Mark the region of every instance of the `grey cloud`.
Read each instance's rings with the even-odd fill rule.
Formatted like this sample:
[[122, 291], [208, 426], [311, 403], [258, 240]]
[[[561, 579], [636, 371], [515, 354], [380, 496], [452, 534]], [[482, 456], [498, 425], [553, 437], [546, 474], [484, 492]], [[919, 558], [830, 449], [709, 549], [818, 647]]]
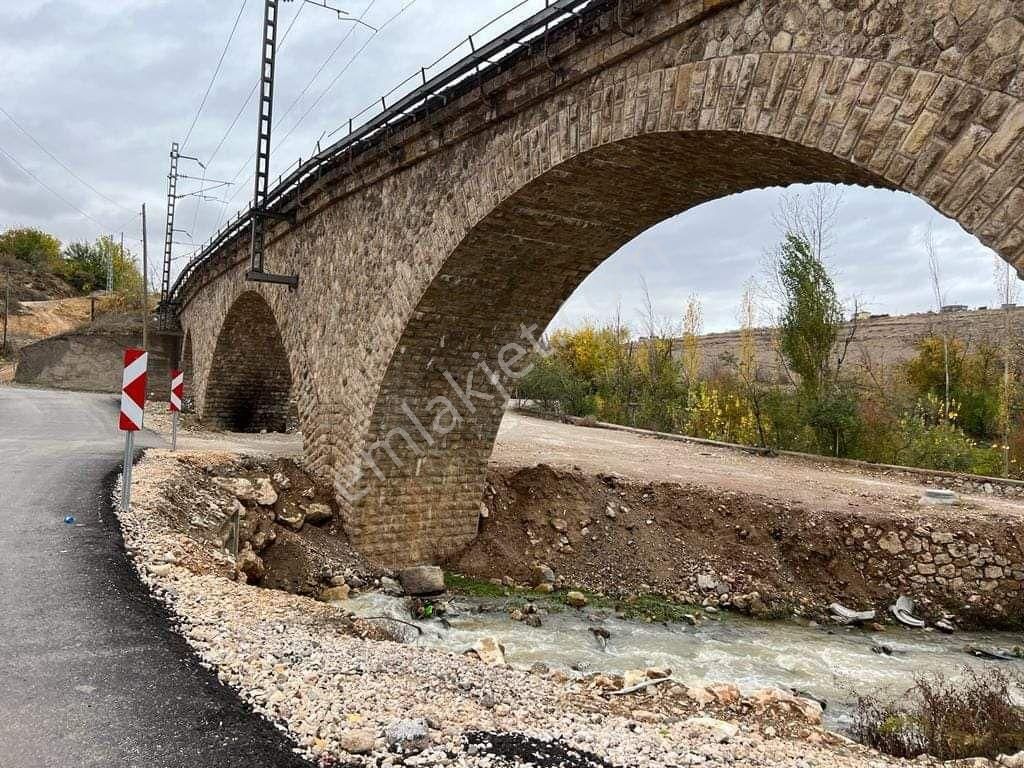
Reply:
[[[168, 144], [184, 137], [240, 5], [240, 0], [50, 0], [38, 3], [8, 4], [0, 50], [5, 70], [0, 85], [0, 105], [84, 178], [133, 211], [145, 200], [150, 210], [150, 254], [160, 255]], [[635, 324], [640, 299], [639, 274], [645, 275], [661, 314], [678, 319], [691, 292], [704, 297], [708, 329], [732, 327], [743, 281], [758, 272], [763, 251], [779, 238], [771, 219], [780, 191], [757, 190], [702, 206], [640, 235], [590, 276], [559, 313], [556, 323], [575, 323], [585, 316], [607, 320], [621, 301], [625, 318]], [[286, 141], [285, 135], [369, 36], [369, 32], [336, 21], [330, 14], [296, 2], [284, 5], [284, 27], [303, 9], [279, 59], [278, 116], [282, 116], [328, 54], [350, 30], [350, 38], [290, 114], [275, 129], [275, 175], [300, 155], [307, 157], [321, 135], [336, 128], [405, 77], [511, 5], [511, 1], [418, 0], [376, 39]], [[932, 217], [952, 302], [991, 304], [991, 253], [970, 236], [914, 198], [880, 191], [850, 190], [833, 260], [845, 295], [861, 294], [875, 311], [923, 310], [931, 303], [919, 232]], [[31, 224], [47, 228], [66, 240], [95, 237], [103, 231], [138, 230], [138, 217], [103, 201], [69, 177], [0, 116], [0, 145], [71, 201], [103, 223], [99, 228], [45, 192], [0, 157], [0, 226]], [[209, 158], [255, 81], [262, 2], [249, 0], [221, 73], [189, 143], [187, 153]], [[254, 144], [254, 104], [250, 104], [208, 170], [211, 178], [229, 178], [242, 169], [228, 214], [243, 206], [250, 193], [247, 177]], [[221, 220], [221, 205], [185, 200], [179, 209], [183, 225], [203, 241]], [[343, 6], [379, 26], [410, 0], [347, 0]], [[544, 4], [538, 0], [519, 15]]]

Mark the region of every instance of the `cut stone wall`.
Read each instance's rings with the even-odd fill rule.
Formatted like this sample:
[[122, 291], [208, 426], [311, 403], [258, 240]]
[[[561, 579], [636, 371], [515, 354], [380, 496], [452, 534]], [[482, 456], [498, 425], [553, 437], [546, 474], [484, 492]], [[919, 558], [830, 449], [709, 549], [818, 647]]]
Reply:
[[[756, 187], [822, 181], [898, 188], [917, 195], [960, 223], [1020, 269], [1024, 264], [1024, 77], [1021, 73], [1022, 2], [954, 0], [784, 0], [675, 0], [628, 3], [624, 28], [618, 26], [614, 11], [580, 24], [504, 72], [486, 78], [425, 120], [415, 121], [309, 184], [297, 225], [272, 226], [266, 268], [300, 274], [299, 290], [245, 283], [247, 243], [231, 241], [188, 281], [182, 292], [181, 324], [193, 338], [197, 407], [223, 411], [229, 407], [219, 377], [222, 327], [235, 300], [246, 291], [262, 295], [280, 331], [311, 469], [334, 479], [352, 537], [368, 554], [390, 564], [440, 559], [475, 535], [484, 471], [501, 412], [500, 358], [542, 328], [583, 279], [617, 248], [657, 222], [709, 200]], [[470, 375], [481, 396], [459, 396]]]

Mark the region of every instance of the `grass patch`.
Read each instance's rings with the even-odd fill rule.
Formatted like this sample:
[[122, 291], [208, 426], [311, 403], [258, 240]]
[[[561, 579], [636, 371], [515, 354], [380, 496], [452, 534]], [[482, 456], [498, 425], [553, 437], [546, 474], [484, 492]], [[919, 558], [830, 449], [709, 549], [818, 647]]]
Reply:
[[614, 612], [627, 619], [677, 623], [685, 621], [687, 615], [700, 614], [701, 609], [695, 606], [677, 603], [659, 595], [643, 595], [622, 599], [617, 599], [580, 590], [563, 590], [546, 593], [527, 588], [506, 586], [487, 580], [446, 571], [446, 587], [453, 593], [481, 599], [504, 600], [511, 606], [519, 606], [527, 602], [542, 603], [551, 611], [560, 611], [570, 607], [567, 601], [569, 591], [581, 591], [586, 597], [590, 608]]
[[497, 584], [485, 579], [476, 578], [450, 572], [445, 572], [445, 579], [446, 587], [451, 591], [465, 596], [494, 599], [507, 597], [510, 593], [510, 588]]
[[911, 759], [924, 754], [946, 761], [980, 757], [993, 759], [1002, 754], [1013, 754], [1024, 749], [1024, 710], [1013, 703], [1013, 690], [1022, 687], [1023, 678], [996, 670], [980, 672], [964, 667], [962, 680], [953, 680], [939, 673], [918, 676], [914, 685], [904, 696], [894, 699], [858, 697], [853, 733], [862, 742], [889, 755]]

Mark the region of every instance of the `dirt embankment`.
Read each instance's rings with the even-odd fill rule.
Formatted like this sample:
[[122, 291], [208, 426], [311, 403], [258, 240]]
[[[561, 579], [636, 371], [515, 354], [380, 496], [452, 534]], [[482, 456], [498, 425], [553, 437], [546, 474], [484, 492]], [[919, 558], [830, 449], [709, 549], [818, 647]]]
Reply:
[[598, 475], [540, 465], [529, 468], [492, 467], [486, 500], [490, 516], [482, 520], [479, 538], [449, 564], [453, 569], [474, 577], [510, 577], [518, 582], [531, 582], [539, 565], [552, 568], [560, 584], [621, 598], [654, 594], [688, 604], [734, 608], [760, 616], [788, 616], [796, 611], [807, 617], [822, 618], [833, 600], [858, 609], [877, 608], [881, 621], [899, 594], [913, 595], [928, 620], [949, 617], [962, 627], [1018, 628], [1024, 612], [1024, 541], [1013, 520], [968, 509], [946, 510], [940, 517], [928, 511], [889, 513], [875, 509], [822, 510], [798, 501], [785, 502], [750, 493], [674, 483], [634, 482], [612, 475]]
[[[141, 346], [142, 338], [140, 317], [120, 313], [103, 315], [90, 323], [87, 308], [83, 319], [71, 312], [66, 321], [73, 324], [73, 331], [58, 331], [59, 324], [46, 324], [39, 329], [42, 334], [47, 329], [55, 332], [20, 348], [14, 381], [26, 385], [79, 391], [120, 392], [124, 348]], [[170, 367], [164, 345], [159, 338], [151, 336], [149, 367], [152, 393], [164, 394], [169, 385], [167, 375]], [[88, 299], [76, 299], [71, 302], [85, 302], [88, 308]]]

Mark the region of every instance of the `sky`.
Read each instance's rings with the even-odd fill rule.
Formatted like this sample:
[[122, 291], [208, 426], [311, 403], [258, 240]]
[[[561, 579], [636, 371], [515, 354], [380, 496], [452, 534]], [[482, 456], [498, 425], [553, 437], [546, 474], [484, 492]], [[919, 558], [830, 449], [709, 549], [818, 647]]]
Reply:
[[[5, 67], [0, 92], [0, 226], [37, 226], [69, 242], [124, 231], [128, 246], [141, 252], [139, 207], [146, 202], [151, 275], [162, 257], [169, 147], [173, 140], [207, 167], [182, 159], [179, 194], [205, 187], [213, 201], [187, 196], [178, 203], [175, 268], [250, 198], [255, 135], [255, 99], [248, 99], [257, 79], [263, 3], [256, 0], [45, 0], [5, 6], [0, 52]], [[316, 147], [339, 137], [333, 132], [404, 79], [461, 42], [455, 56], [469, 52], [465, 37], [515, 5], [517, 0], [328, 0], [379, 30], [339, 20], [333, 12], [296, 0], [283, 3], [276, 87], [273, 176]], [[760, 274], [764, 251], [780, 238], [772, 219], [783, 191], [769, 188], [718, 200], [653, 227], [606, 261], [563, 306], [552, 326], [607, 320], [616, 314], [637, 321], [644, 279], [659, 315], [680, 318], [689, 295], [703, 302], [706, 331], [733, 328], [743, 282]], [[873, 312], [926, 311], [933, 303], [921, 236], [931, 220], [949, 302], [975, 306], [993, 304], [993, 253], [955, 224], [910, 195], [847, 187], [835, 245], [829, 257], [843, 297], [856, 297]], [[545, 0], [530, 0], [474, 39], [485, 39], [544, 6]]]

